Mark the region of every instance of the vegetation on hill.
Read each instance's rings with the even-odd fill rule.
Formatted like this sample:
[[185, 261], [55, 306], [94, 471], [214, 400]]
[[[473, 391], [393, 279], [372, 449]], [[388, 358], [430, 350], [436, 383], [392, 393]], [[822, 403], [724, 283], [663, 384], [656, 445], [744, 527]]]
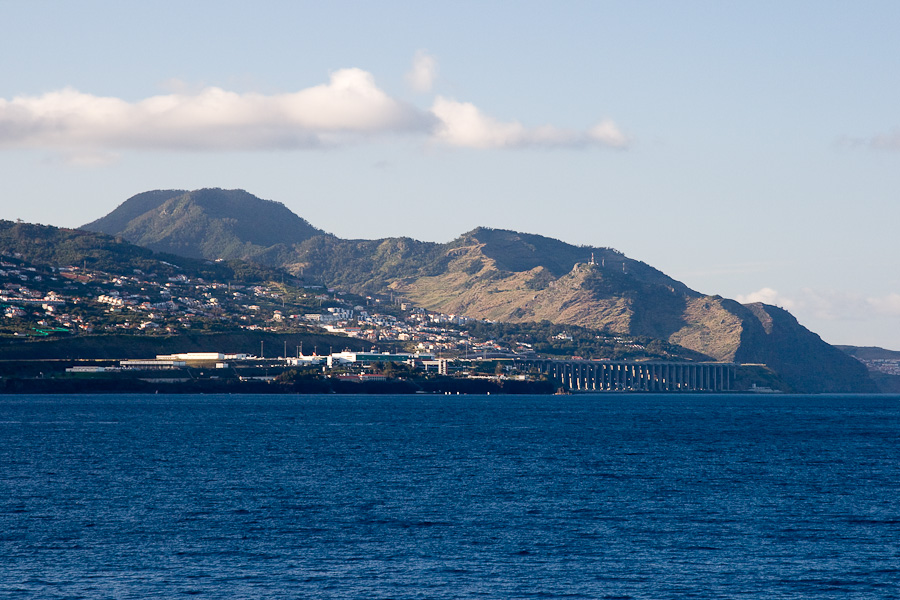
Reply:
[[260, 199], [242, 190], [204, 189], [190, 192], [179, 190], [149, 192], [132, 197], [108, 215], [82, 227], [86, 230], [122, 236], [136, 244], [156, 250], [197, 258], [218, 259], [247, 259], [267, 252], [279, 245], [289, 246], [323, 233], [279, 203]]
[[174, 276], [179, 274], [213, 280], [240, 282], [273, 279], [281, 276], [280, 271], [251, 262], [234, 260], [216, 262], [156, 252], [125, 241], [122, 237], [56, 227], [0, 220], [0, 254], [18, 257], [28, 262], [56, 267], [73, 266], [112, 272], [132, 272], [136, 269], [146, 273], [155, 273], [163, 277]]
[[588, 359], [625, 360], [675, 360], [708, 361], [710, 357], [658, 339], [640, 336], [621, 337], [578, 326], [543, 321], [538, 323], [478, 322], [465, 328], [475, 338], [494, 340], [505, 346], [531, 349], [539, 354], [561, 359], [569, 359], [575, 356]]
[[[873, 384], [858, 362], [828, 345], [785, 312], [770, 306], [744, 306], [721, 297], [702, 295], [648, 265], [610, 248], [576, 246], [542, 236], [480, 227], [445, 245], [404, 238], [377, 240], [343, 240], [315, 229], [281, 205], [273, 206], [243, 191], [201, 190], [196, 192], [162, 193], [135, 196], [110, 215], [89, 225], [156, 249], [209, 258], [228, 256], [247, 258], [356, 293], [393, 295], [430, 310], [501, 322], [522, 324], [547, 322], [577, 326], [612, 335], [652, 338], [716, 360], [769, 364], [796, 388], [814, 391], [869, 390]], [[294, 225], [274, 226], [274, 220]]]
[[392, 238], [380, 240], [345, 240], [329, 235], [312, 238], [294, 247], [293, 251], [283, 256], [281, 264], [293, 274], [326, 282], [328, 286], [363, 294], [379, 294], [387, 292], [391, 284], [400, 279], [412, 279], [439, 273], [445, 268], [448, 261], [441, 245], [407, 238]]

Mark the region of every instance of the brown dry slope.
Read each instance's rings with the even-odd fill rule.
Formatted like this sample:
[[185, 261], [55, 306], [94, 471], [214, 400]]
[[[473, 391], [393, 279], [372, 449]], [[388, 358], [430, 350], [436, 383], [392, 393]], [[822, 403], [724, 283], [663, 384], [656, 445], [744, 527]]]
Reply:
[[562, 272], [560, 261], [549, 261], [547, 266], [534, 263], [536, 237], [499, 230], [473, 230], [446, 250], [449, 260], [442, 274], [394, 281], [391, 288], [422, 306], [438, 311], [508, 322], [530, 322], [546, 320], [557, 323], [570, 323], [617, 333], [650, 336], [663, 339], [721, 361], [765, 363], [778, 372], [794, 389], [809, 392], [852, 391], [875, 391], [862, 364], [822, 341], [818, 336], [801, 326], [794, 317], [780, 308], [759, 304], [745, 305], [717, 296], [704, 296], [644, 264], [607, 249], [568, 247], [588, 260], [573, 263], [568, 271]]

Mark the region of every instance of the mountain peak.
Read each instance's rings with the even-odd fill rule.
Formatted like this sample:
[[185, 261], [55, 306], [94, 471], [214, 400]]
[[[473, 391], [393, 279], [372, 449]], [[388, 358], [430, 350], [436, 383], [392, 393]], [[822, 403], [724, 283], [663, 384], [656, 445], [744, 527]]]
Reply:
[[193, 191], [175, 190], [157, 190], [135, 195], [104, 217], [84, 226], [86, 230], [122, 236], [132, 242], [155, 250], [175, 253], [198, 258], [248, 258], [279, 245], [289, 247], [323, 233], [279, 202], [261, 199], [241, 189], [205, 188]]

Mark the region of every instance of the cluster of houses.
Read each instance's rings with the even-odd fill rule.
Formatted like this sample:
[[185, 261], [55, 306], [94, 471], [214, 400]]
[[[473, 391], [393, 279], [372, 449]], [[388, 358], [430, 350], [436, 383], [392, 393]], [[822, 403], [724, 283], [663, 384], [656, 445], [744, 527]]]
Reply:
[[36, 269], [3, 260], [0, 264], [0, 305], [4, 317], [11, 320], [28, 318], [30, 324], [85, 332], [124, 331], [151, 333], [172, 333], [214, 322], [249, 330], [279, 332], [298, 327], [318, 327], [328, 332], [375, 342], [393, 342], [421, 353], [470, 353], [474, 355], [511, 351], [491, 341], [475, 341], [464, 331], [447, 325], [466, 325], [473, 320], [463, 316], [434, 313], [405, 304], [393, 304], [373, 297], [357, 298], [354, 303], [343, 293], [313, 285], [303, 294], [304, 306], [321, 306], [318, 312], [295, 312], [295, 305], [284, 303], [283, 290], [263, 285], [241, 285], [210, 282], [180, 274], [163, 278], [136, 270], [130, 275], [114, 275], [72, 266], [41, 273]]
[[900, 375], [900, 359], [894, 358], [883, 358], [871, 359], [857, 358], [871, 371], [876, 371], [891, 375]]
[[317, 325], [330, 332], [375, 342], [399, 342], [422, 353], [470, 353], [474, 356], [529, 350], [524, 344], [513, 350], [492, 340], [482, 341], [473, 340], [467, 331], [446, 326], [450, 325], [469, 325], [477, 320], [465, 316], [432, 312], [406, 304], [400, 304], [403, 317], [386, 314], [375, 313], [360, 305], [342, 308], [330, 307], [326, 312], [302, 315], [302, 319], [308, 323]]
[[[66, 299], [53, 290], [45, 293], [31, 289], [24, 285], [7, 281], [0, 286], [0, 306], [2, 310], [3, 317], [9, 319], [17, 319], [26, 317], [32, 314], [39, 315], [36, 324], [43, 327], [62, 326], [68, 329], [79, 329], [88, 331], [92, 329], [79, 317], [66, 314], [62, 309], [66, 306]], [[0, 278], [21, 277], [14, 272], [18, 270], [6, 271], [0, 269]]]
[[[192, 327], [211, 327], [210, 323], [250, 330], [280, 332], [316, 327], [325, 331], [374, 342], [390, 342], [422, 354], [447, 354], [473, 357], [528, 353], [531, 349], [522, 343], [511, 349], [492, 340], [475, 340], [462, 328], [474, 320], [461, 315], [435, 313], [403, 303], [393, 303], [374, 297], [354, 298], [335, 290], [314, 286], [295, 294], [299, 301], [286, 304], [283, 290], [276, 286], [225, 284], [179, 274], [164, 278], [136, 270], [130, 275], [113, 275], [74, 266], [44, 271], [0, 259], [0, 309], [8, 324], [21, 319], [40, 333], [41, 329], [92, 332], [176, 333]], [[321, 308], [316, 312], [296, 311], [297, 306], [313, 307], [317, 305]]]
[[[193, 279], [181, 274], [165, 278], [135, 270], [133, 275], [112, 275], [93, 270], [71, 266], [39, 272], [36, 268], [0, 260], [0, 314], [7, 319], [28, 319], [29, 323], [44, 326], [63, 327], [73, 331], [113, 331], [122, 330], [174, 332], [191, 326], [199, 320], [214, 321], [238, 321], [234, 325], [252, 328], [249, 323], [258, 322], [257, 328], [266, 328], [267, 319], [259, 314], [259, 306], [245, 304], [247, 298], [257, 296], [271, 301], [279, 295], [265, 286], [232, 285]], [[277, 322], [269, 315], [268, 322]]]

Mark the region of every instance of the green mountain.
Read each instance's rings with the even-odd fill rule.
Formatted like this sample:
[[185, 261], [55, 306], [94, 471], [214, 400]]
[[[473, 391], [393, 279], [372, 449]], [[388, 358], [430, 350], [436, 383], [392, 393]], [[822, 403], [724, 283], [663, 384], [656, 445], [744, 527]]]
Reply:
[[155, 250], [196, 258], [219, 259], [250, 259], [319, 235], [323, 233], [279, 203], [260, 199], [242, 190], [203, 189], [189, 192], [181, 190], [152, 191], [133, 196], [105, 217], [84, 225], [81, 229], [121, 236], [136, 244]]
[[132, 273], [135, 269], [148, 273], [152, 272], [164, 276], [184, 275], [212, 280], [237, 282], [276, 279], [280, 277], [274, 269], [257, 264], [238, 260], [214, 262], [205, 259], [180, 256], [170, 253], [158, 252], [130, 243], [120, 236], [41, 225], [0, 220], [0, 254], [11, 256], [20, 256], [32, 263], [56, 267], [71, 266], [83, 267], [114, 273]]
[[[345, 240], [317, 231], [297, 216], [282, 220], [304, 225], [293, 235], [288, 227], [266, 237], [255, 233], [266, 229], [274, 212], [268, 203], [242, 191], [202, 190], [195, 192], [150, 192], [136, 196], [102, 219], [86, 227], [122, 236], [135, 243], [178, 253], [189, 247], [192, 256], [211, 258], [241, 256], [355, 293], [389, 293], [430, 310], [513, 323], [546, 321], [583, 326], [615, 334], [648, 336], [678, 345], [715, 360], [768, 364], [795, 390], [810, 392], [875, 390], [864, 366], [804, 328], [787, 311], [763, 304], [742, 305], [734, 301], [698, 293], [647, 264], [631, 259], [611, 248], [576, 246], [543, 236], [480, 227], [444, 245], [400, 237], [378, 240]], [[246, 222], [232, 222], [239, 213]], [[278, 203], [278, 214], [289, 210]]]

